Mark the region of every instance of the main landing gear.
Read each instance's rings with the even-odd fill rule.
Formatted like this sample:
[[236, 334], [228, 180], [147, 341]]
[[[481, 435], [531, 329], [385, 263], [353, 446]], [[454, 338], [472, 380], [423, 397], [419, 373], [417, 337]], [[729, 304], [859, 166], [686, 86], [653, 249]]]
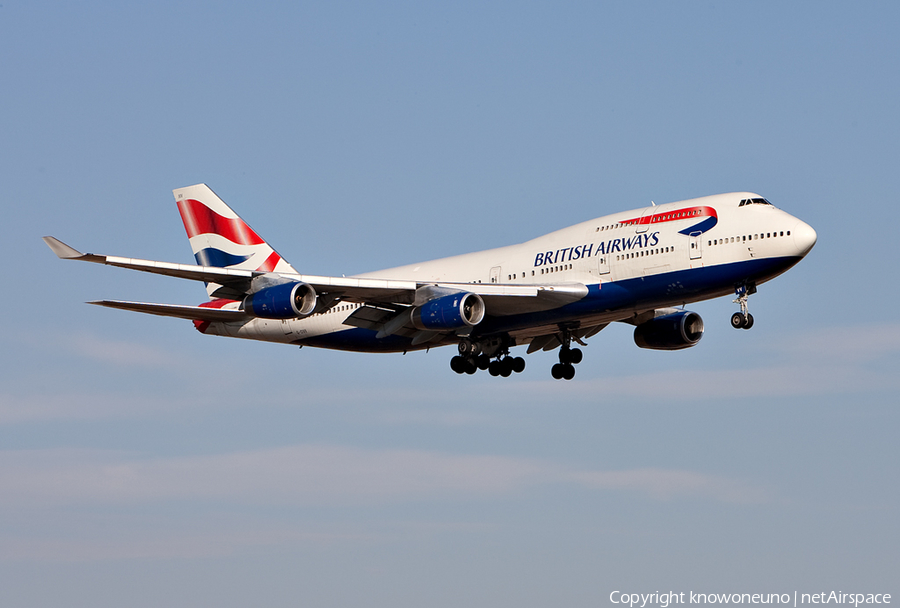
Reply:
[[754, 319], [748, 310], [748, 297], [757, 292], [756, 285], [753, 283], [739, 285], [735, 289], [735, 293], [737, 297], [733, 302], [739, 304], [741, 308], [741, 312], [734, 313], [731, 318], [731, 325], [736, 329], [750, 329], [754, 323]]
[[561, 338], [562, 343], [559, 353], [559, 363], [552, 366], [551, 370], [551, 374], [554, 379], [561, 379], [570, 380], [574, 378], [575, 374], [575, 365], [581, 362], [583, 358], [583, 352], [578, 348], [571, 348], [571, 342], [573, 338], [567, 330], [563, 330]]
[[523, 357], [509, 357], [509, 347], [503, 342], [482, 344], [473, 342], [467, 339], [462, 339], [459, 344], [459, 355], [453, 357], [450, 362], [451, 369], [459, 374], [473, 374], [480, 370], [487, 370], [491, 376], [509, 377], [513, 373], [520, 373], [525, 370], [526, 363]]

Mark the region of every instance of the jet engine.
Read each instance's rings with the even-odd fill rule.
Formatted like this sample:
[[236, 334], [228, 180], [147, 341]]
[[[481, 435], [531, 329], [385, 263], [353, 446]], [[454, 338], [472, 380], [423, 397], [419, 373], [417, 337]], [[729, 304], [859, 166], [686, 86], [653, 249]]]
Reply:
[[264, 288], [250, 295], [246, 296], [243, 302], [243, 308], [246, 313], [256, 317], [271, 319], [289, 319], [307, 316], [313, 312], [316, 306], [317, 296], [314, 288], [306, 283], [298, 282], [290, 282]]
[[476, 325], [481, 322], [485, 314], [485, 305], [483, 300], [479, 295], [467, 292], [458, 292], [431, 300], [415, 308], [412, 312], [411, 317], [412, 323], [417, 329], [435, 331], [448, 331]]
[[658, 350], [679, 350], [693, 346], [701, 339], [704, 329], [703, 319], [697, 313], [685, 311], [656, 318], [637, 326], [634, 331], [634, 340], [637, 345], [642, 348]]

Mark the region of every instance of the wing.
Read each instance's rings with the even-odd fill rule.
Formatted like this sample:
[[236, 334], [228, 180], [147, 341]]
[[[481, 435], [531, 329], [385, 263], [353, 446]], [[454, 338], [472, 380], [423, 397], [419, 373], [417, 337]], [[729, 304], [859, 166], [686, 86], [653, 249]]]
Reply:
[[[411, 329], [408, 320], [410, 307], [419, 305], [433, 292], [447, 293], [464, 292], [477, 294], [484, 300], [486, 315], [501, 316], [548, 310], [582, 299], [588, 292], [587, 286], [579, 283], [536, 285], [485, 284], [444, 282], [436, 283], [357, 277], [333, 277], [180, 264], [80, 252], [50, 235], [42, 239], [60, 259], [84, 261], [208, 283], [223, 285], [213, 296], [217, 298], [239, 300], [254, 291], [254, 280], [306, 283], [314, 288], [322, 304], [316, 309], [319, 313], [341, 300], [366, 304], [347, 320], [349, 324], [374, 329], [383, 335], [402, 334]], [[249, 317], [240, 309], [219, 310], [214, 308], [115, 301], [98, 301], [93, 304], [165, 316], [216, 321], [234, 321]]]

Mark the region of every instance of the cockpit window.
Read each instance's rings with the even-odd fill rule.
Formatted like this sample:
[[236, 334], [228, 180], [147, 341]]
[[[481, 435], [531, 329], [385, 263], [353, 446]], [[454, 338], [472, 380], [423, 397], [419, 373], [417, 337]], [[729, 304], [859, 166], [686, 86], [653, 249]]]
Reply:
[[753, 198], [751, 199], [744, 199], [740, 201], [739, 206], [743, 206], [753, 204], [773, 205], [770, 202], [763, 198]]

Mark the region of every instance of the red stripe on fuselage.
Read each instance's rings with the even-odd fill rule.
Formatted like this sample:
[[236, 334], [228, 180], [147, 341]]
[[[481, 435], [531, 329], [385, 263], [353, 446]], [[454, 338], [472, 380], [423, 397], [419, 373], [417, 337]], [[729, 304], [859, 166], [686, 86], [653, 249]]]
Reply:
[[716, 211], [713, 207], [705, 206], [697, 206], [693, 207], [688, 207], [676, 210], [648, 215], [638, 218], [622, 221], [623, 224], [632, 225], [655, 224], [700, 217], [717, 217]]
[[256, 234], [244, 221], [238, 218], [232, 219], [221, 216], [199, 201], [192, 199], [188, 199], [177, 202], [188, 237], [191, 238], [198, 235], [211, 233], [220, 235], [237, 244], [248, 245], [256, 245], [264, 243], [263, 239]]

